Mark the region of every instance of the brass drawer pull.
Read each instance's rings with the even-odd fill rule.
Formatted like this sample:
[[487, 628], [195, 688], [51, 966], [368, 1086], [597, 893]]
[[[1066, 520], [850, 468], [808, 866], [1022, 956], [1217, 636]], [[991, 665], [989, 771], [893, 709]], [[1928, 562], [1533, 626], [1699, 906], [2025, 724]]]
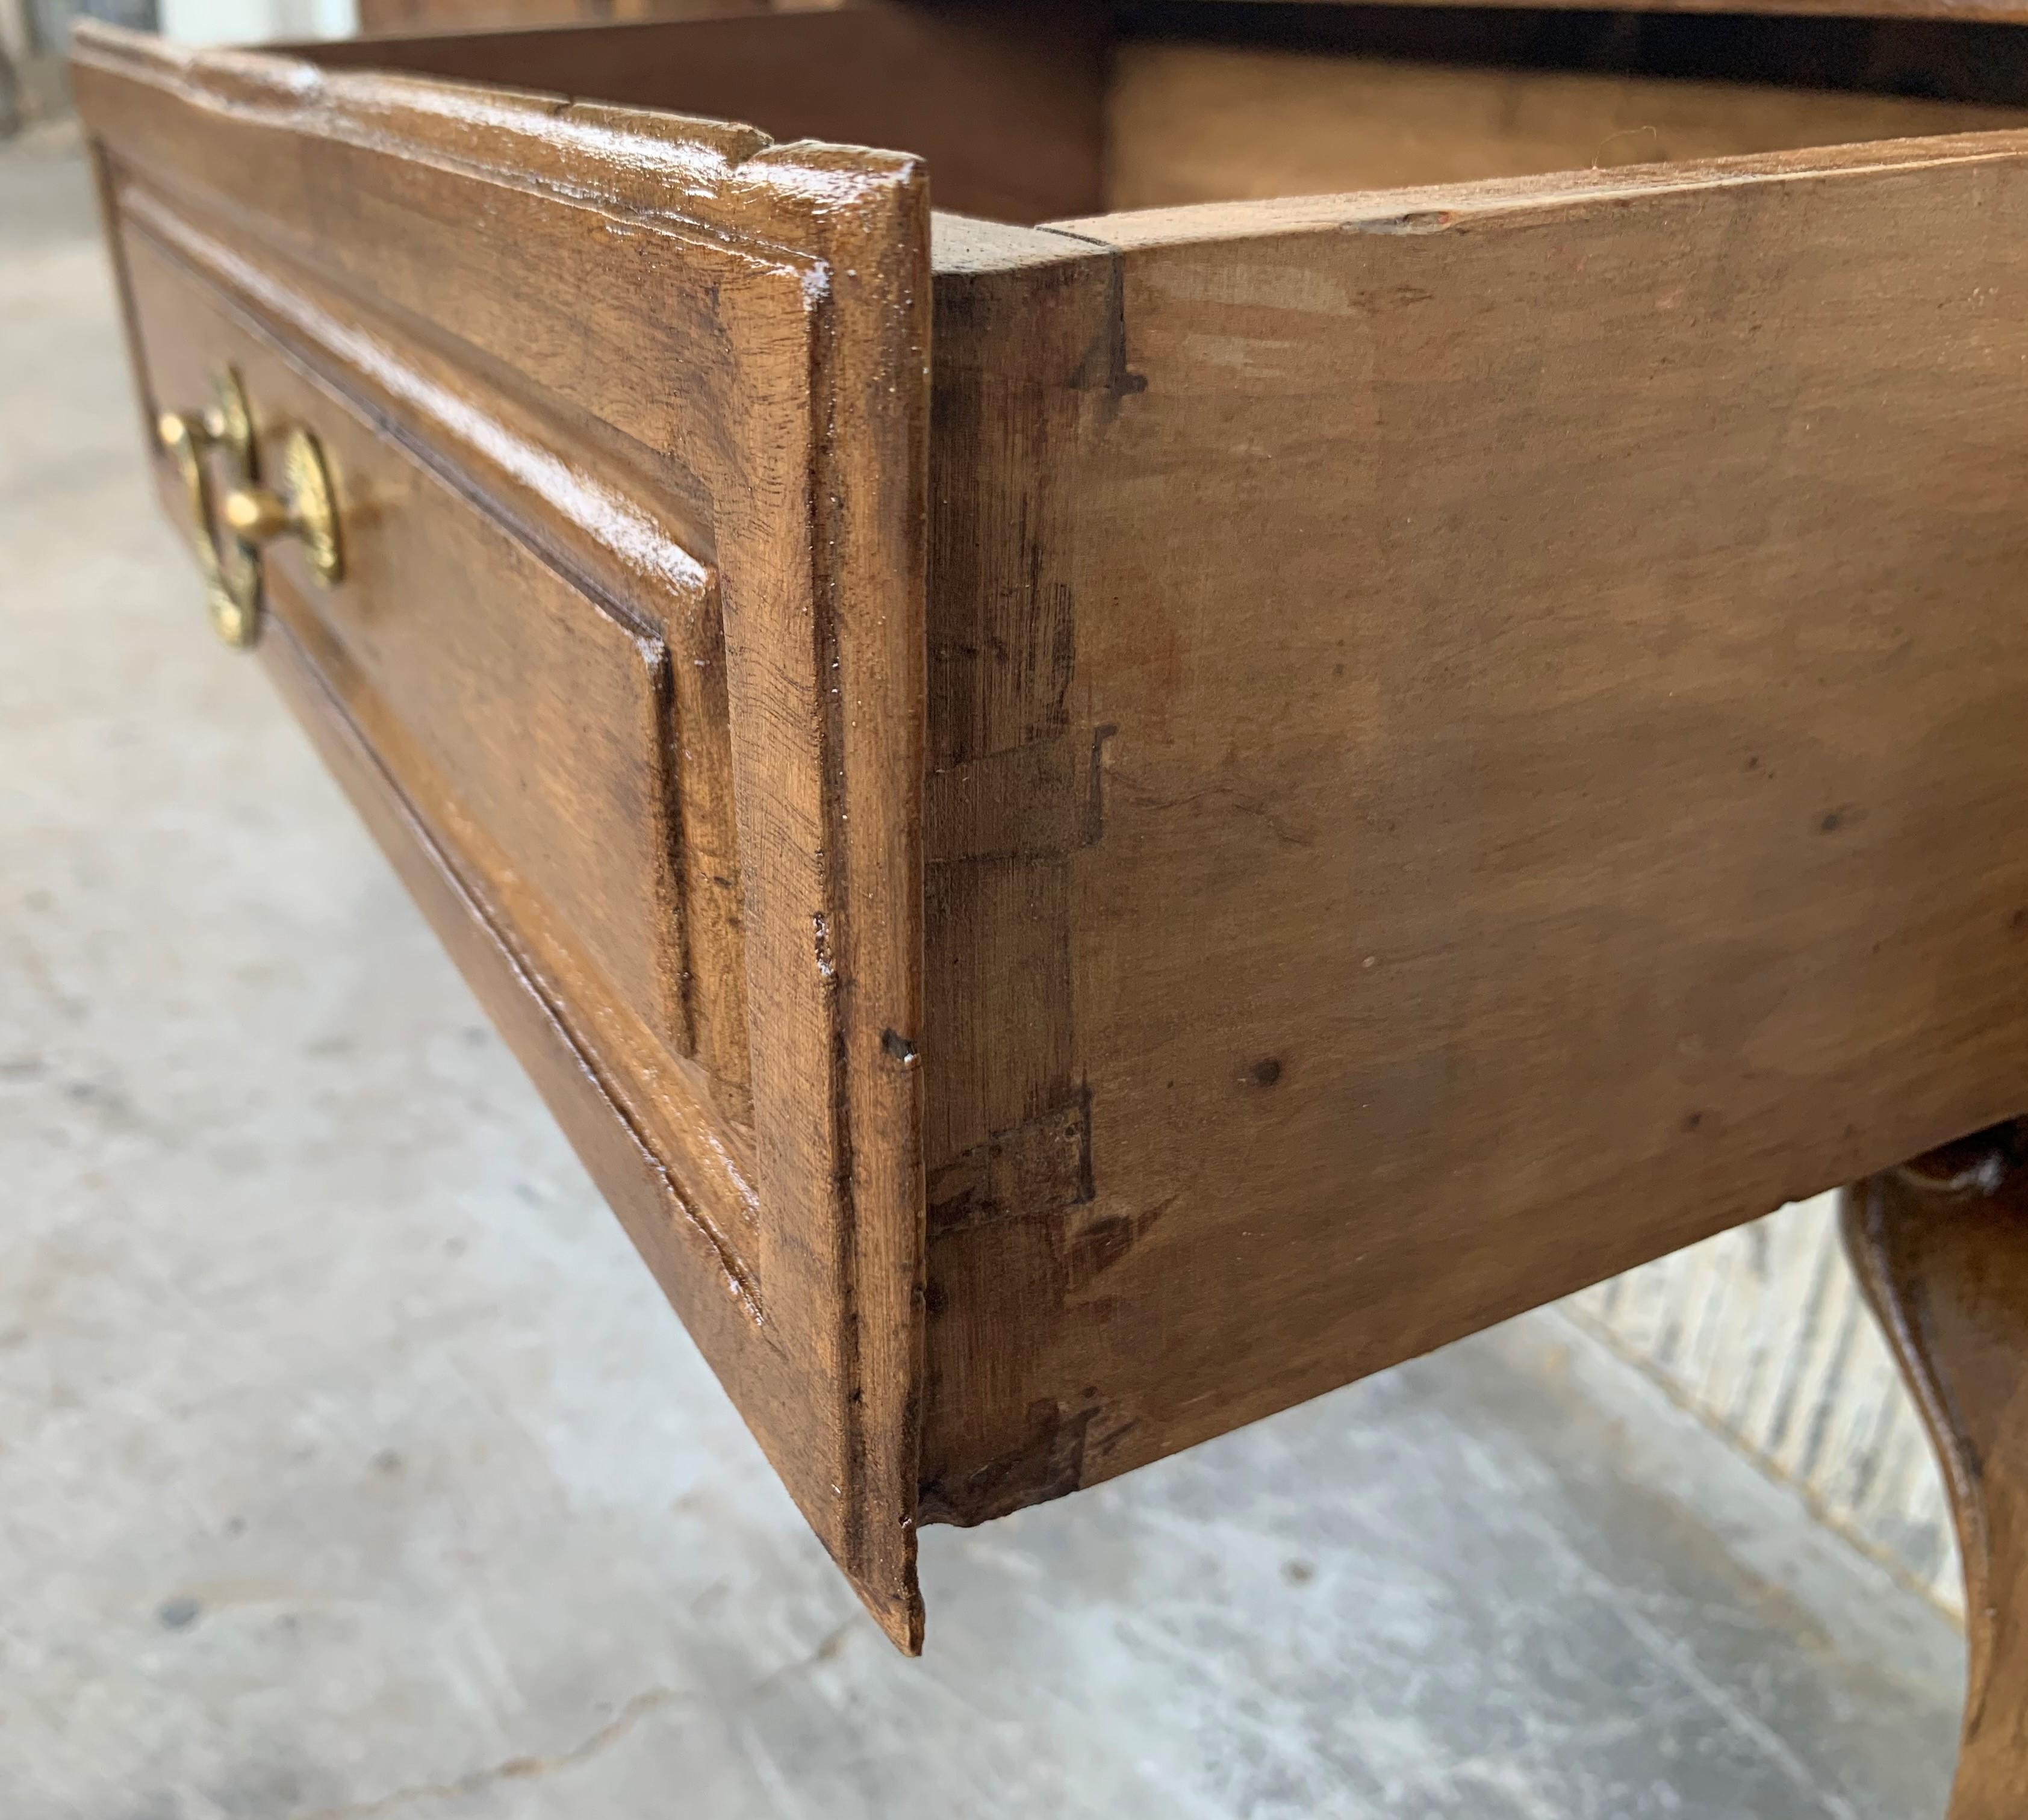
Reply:
[[342, 571], [335, 505], [328, 469], [318, 442], [311, 432], [298, 426], [288, 431], [282, 457], [286, 494], [281, 495], [250, 483], [230, 490], [222, 503], [222, 514], [228, 527], [243, 546], [254, 549], [281, 535], [294, 536], [302, 542], [313, 578], [326, 586], [342, 579]]
[[[165, 412], [157, 422], [157, 438], [178, 467], [190, 515], [192, 543], [205, 583], [208, 617], [221, 640], [236, 649], [255, 646], [263, 627], [260, 548], [278, 536], [293, 535], [302, 542], [313, 579], [327, 586], [342, 579], [343, 571], [335, 496], [320, 447], [313, 434], [298, 426], [287, 432], [282, 463], [285, 494], [278, 494], [258, 484], [257, 444], [250, 407], [236, 372], [227, 368], [215, 377], [210, 405], [201, 414]], [[224, 464], [227, 488], [215, 515], [206, 457], [215, 453]]]

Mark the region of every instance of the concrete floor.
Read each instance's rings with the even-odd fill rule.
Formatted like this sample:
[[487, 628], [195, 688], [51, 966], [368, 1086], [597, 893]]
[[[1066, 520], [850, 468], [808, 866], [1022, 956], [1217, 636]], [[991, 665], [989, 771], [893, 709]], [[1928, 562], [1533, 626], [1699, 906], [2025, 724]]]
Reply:
[[1913, 1816], [1941, 1812], [1955, 1733], [1962, 1644], [1935, 1610], [1815, 1526], [1789, 1495], [1549, 1311], [1078, 1498], [977, 1531], [924, 1535], [930, 1653], [905, 1663], [860, 1615], [517, 1071], [254, 667], [212, 642], [188, 560], [145, 497], [135, 414], [73, 142], [50, 135], [0, 152], [0, 1820], [635, 1820], [936, 1816], [1523, 1820]]

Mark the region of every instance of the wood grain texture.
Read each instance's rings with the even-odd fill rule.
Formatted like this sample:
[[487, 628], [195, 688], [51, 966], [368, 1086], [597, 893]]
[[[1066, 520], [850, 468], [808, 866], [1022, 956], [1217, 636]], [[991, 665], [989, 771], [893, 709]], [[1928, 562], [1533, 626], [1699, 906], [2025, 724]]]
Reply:
[[[1076, 512], [1067, 542], [1032, 564], [1071, 603], [1071, 743], [1096, 753], [1097, 836], [1070, 855], [1071, 1080], [1089, 1101], [1089, 1193], [970, 1223], [931, 1251], [932, 1378], [964, 1406], [929, 1412], [927, 1431], [978, 1448], [925, 1452], [960, 1519], [1096, 1481], [2004, 1115], [2028, 1103], [2026, 833], [2027, 630], [2015, 608], [2028, 449], [2015, 411], [2028, 267], [2003, 224], [2028, 219], [2028, 136], [2014, 133], [1675, 168], [1082, 220], [1049, 249], [1116, 298], [1112, 346], [1047, 464]], [[1020, 317], [1025, 272], [966, 276]], [[970, 609], [932, 586], [931, 638]]]
[[927, 161], [938, 206], [1016, 222], [1100, 208], [1106, 9], [1067, 0], [940, 6], [911, 0], [858, 0], [844, 10], [314, 43], [294, 47], [326, 67], [396, 70], [736, 120], [784, 141], [809, 139], [910, 151]]
[[1969, 1665], [1960, 1758], [1948, 1811], [1949, 1820], [2010, 1820], [2028, 1807], [2028, 1179], [2019, 1126], [2004, 1126], [1870, 1178], [1847, 1192], [1842, 1208], [1848, 1248], [1860, 1281], [1922, 1409], [1950, 1496], [1963, 1567]]
[[[150, 384], [165, 400], [202, 400], [217, 364], [228, 358], [256, 401], [268, 450], [290, 424], [313, 424], [338, 479], [349, 579], [342, 590], [311, 593], [295, 552], [281, 546], [268, 558], [319, 610], [298, 628], [335, 694], [422, 816], [442, 832], [468, 881], [611, 1067], [612, 1090], [689, 1187], [689, 1208], [749, 1300], [760, 1298], [757, 1207], [750, 1125], [689, 1039], [686, 925], [678, 877], [680, 761], [671, 680], [679, 664], [661, 638], [603, 609], [431, 468], [389, 445], [376, 421], [287, 360], [175, 254], [214, 253], [152, 198], [128, 187], [118, 230]], [[165, 504], [183, 510], [179, 484], [158, 468]], [[717, 598], [700, 570], [696, 590], [715, 620]]]
[[[268, 661], [543, 1089], [810, 1520], [898, 1643], [920, 1645], [915, 1524], [979, 1521], [1103, 1479], [2028, 1106], [2028, 766], [2021, 387], [2028, 346], [2028, 135], [2018, 131], [1001, 225], [931, 216], [921, 160], [761, 131], [893, 136], [1004, 213], [1099, 205], [1094, 9], [1013, 36], [1010, 9], [869, 4], [829, 14], [381, 44], [409, 76], [170, 48], [87, 29], [77, 64], [148, 406], [191, 404], [219, 361], [242, 368], [270, 437], [301, 421], [330, 446], [358, 564], [328, 597], [278, 557]], [[1230, 54], [1147, 51], [1156, 108], [1127, 63], [1123, 156], [1168, 196], [1343, 175], [1403, 151], [1370, 68], [1326, 59], [1235, 94]], [[1429, 154], [1476, 171], [1501, 144], [1557, 160], [1652, 100], [1622, 82], [1445, 71], [1390, 76], [1445, 120]], [[1786, 103], [1675, 88], [1686, 134], [1763, 135], [1998, 118], [1846, 97]], [[739, 113], [760, 127], [450, 84], [450, 72]], [[1155, 118], [1203, 75], [1201, 117], [1181, 139]]]
[[[77, 41], [76, 90], [109, 171], [151, 405], [230, 359], [275, 421], [296, 417], [329, 439], [358, 549], [358, 574], [327, 598], [295, 588], [284, 557], [270, 586], [288, 631], [274, 652], [335, 749], [362, 748], [399, 802], [376, 816], [402, 863], [446, 921], [465, 917], [475, 974], [812, 1522], [893, 1636], [914, 1648], [921, 1624], [913, 1569], [921, 1237], [920, 1087], [903, 1040], [920, 1029], [921, 653], [927, 224], [920, 165], [902, 154], [771, 143], [752, 129], [314, 69], [275, 57], [181, 52], [133, 35], [87, 29]], [[678, 928], [699, 934], [666, 829], [673, 790], [704, 856], [731, 858], [746, 1032], [744, 1085], [726, 1030], [692, 1026], [705, 1087], [637, 1041], [657, 1002], [640, 982]], [[712, 1232], [709, 1154], [720, 1188], [750, 1182], [751, 1256], [683, 1240]]]
[[[1032, 1499], [1036, 1471], [1068, 1489], [1053, 1411], [1009, 1408], [994, 1387], [1027, 1376], [1029, 1349], [1053, 1298], [1049, 1244], [1089, 1200], [1089, 1124], [1075, 1045], [1071, 918], [1074, 855], [1091, 838], [1095, 736], [1077, 724], [1073, 578], [1082, 498], [1076, 460], [1086, 416], [1116, 402], [1117, 301], [1109, 260], [1065, 236], [940, 220], [936, 249], [928, 703], [926, 1143], [931, 1291], [923, 1467], [924, 1520], [975, 1520]], [[972, 1291], [975, 1273], [990, 1281], [991, 1293]]]
[[[264, 352], [241, 359], [242, 375], [268, 412], [266, 468], [274, 472], [276, 425], [310, 422], [345, 488], [339, 501], [350, 586], [333, 593], [322, 614], [345, 649], [348, 667], [416, 743], [420, 763], [443, 782], [443, 817], [507, 855], [500, 882], [521, 904], [516, 919], [541, 946], [591, 971], [661, 1039], [694, 1055], [685, 984], [689, 974], [676, 864], [680, 836], [670, 647], [660, 634], [580, 590], [420, 464], [391, 459], [372, 420], [333, 403]], [[199, 250], [195, 232], [142, 191], [126, 193], [128, 257], [146, 369], [157, 398], [201, 401], [233, 331], [224, 311], [205, 309], [165, 246]], [[700, 564], [681, 592], [691, 616], [709, 601], [711, 576]], [[268, 563], [301, 564], [285, 543]]]
[[2028, 124], [2028, 109], [1900, 96], [1587, 72], [1476, 67], [1221, 45], [1127, 42], [1119, 48], [1108, 102], [1108, 206], [1126, 209], [1435, 183], [1705, 158]]

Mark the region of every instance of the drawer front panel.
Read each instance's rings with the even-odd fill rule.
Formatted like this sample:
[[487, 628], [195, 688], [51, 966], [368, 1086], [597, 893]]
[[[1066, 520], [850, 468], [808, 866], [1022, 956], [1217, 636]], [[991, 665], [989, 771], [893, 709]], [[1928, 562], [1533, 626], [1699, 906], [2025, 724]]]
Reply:
[[[198, 410], [220, 368], [239, 374], [268, 473], [294, 431], [316, 436], [334, 476], [345, 574], [327, 590], [285, 538], [265, 553], [266, 661], [529, 1069], [812, 1524], [898, 1641], [919, 1634], [913, 1546], [920, 1359], [922, 594], [928, 218], [922, 171], [906, 156], [808, 144], [777, 148], [752, 128], [175, 47], [95, 28], [79, 36], [76, 87], [94, 145], [146, 410]], [[177, 463], [159, 452], [165, 503], [189, 516]]]
[[[308, 426], [319, 438], [335, 481], [345, 575], [335, 589], [316, 587], [298, 548], [278, 542], [265, 558], [276, 611], [309, 644], [441, 835], [480, 865], [487, 885], [550, 967], [634, 1006], [653, 1034], [687, 1050], [683, 928], [675, 864], [679, 823], [668, 646], [657, 632], [629, 622], [578, 588], [488, 512], [380, 431], [357, 404], [316, 379], [166, 256], [159, 242], [129, 225], [125, 248], [150, 396], [159, 409], [205, 398], [216, 372], [235, 371], [252, 405], [264, 477], [279, 467], [282, 438], [291, 426]], [[165, 473], [171, 509], [181, 509], [174, 475]]]
[[[302, 649], [510, 946], [598, 1055], [628, 1115], [680, 1173], [691, 1215], [749, 1302], [761, 1300], [757, 1207], [744, 1077], [743, 971], [736, 913], [737, 856], [728, 830], [713, 861], [735, 887], [702, 898], [701, 928], [691, 929], [679, 856], [723, 810], [727, 733], [723, 697], [696, 699], [700, 673], [723, 665], [714, 574], [665, 538], [658, 560], [673, 611], [653, 626], [553, 539], [472, 457], [516, 434], [475, 401], [432, 424], [400, 424], [376, 407], [376, 390], [430, 383], [412, 351], [328, 308], [312, 279], [231, 248], [161, 195], [124, 178], [116, 184], [121, 253], [150, 413], [195, 408], [229, 372], [248, 401], [261, 479], [280, 486], [286, 438], [298, 428], [316, 437], [331, 478], [344, 568], [338, 586], [316, 586], [302, 546], [278, 538], [262, 554], [265, 624]], [[166, 457], [157, 463], [165, 505], [194, 535], [183, 483]], [[716, 960], [719, 978], [697, 991], [698, 956]], [[701, 1052], [694, 1007], [716, 1021]], [[672, 682], [680, 669], [694, 695], [679, 703]], [[223, 487], [231, 464], [212, 457], [213, 478]]]

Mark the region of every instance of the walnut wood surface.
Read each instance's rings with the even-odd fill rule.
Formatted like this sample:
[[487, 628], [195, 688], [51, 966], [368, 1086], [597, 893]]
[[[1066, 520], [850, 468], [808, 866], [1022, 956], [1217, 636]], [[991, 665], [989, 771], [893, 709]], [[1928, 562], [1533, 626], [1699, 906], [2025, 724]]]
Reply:
[[[753, 129], [312, 68], [272, 57], [179, 51], [135, 35], [87, 28], [77, 40], [76, 92], [100, 159], [150, 407], [194, 405], [213, 365], [239, 364], [268, 434], [300, 420], [328, 442], [356, 569], [327, 597], [278, 558], [270, 590], [286, 628], [270, 653], [331, 750], [371, 753], [376, 821], [522, 1052], [809, 1519], [897, 1641], [920, 1638], [913, 1556], [920, 1321], [920, 694], [927, 226], [920, 165], [899, 154], [772, 145]], [[731, 864], [692, 909], [693, 862]], [[682, 941], [718, 961], [675, 976]]]
[[[931, 1030], [963, 1023], [973, 980], [1016, 973], [957, 1071], [930, 1078], [931, 1389], [923, 1461], [936, 1514], [969, 1520], [1094, 1482], [2028, 1105], [2026, 749], [2013, 734], [2028, 706], [2015, 385], [2028, 337], [2006, 300], [2028, 290], [2028, 258], [1985, 224], [2028, 213], [2028, 135], [2008, 133], [1683, 167], [1091, 218], [940, 268], [931, 645], [970, 667], [931, 689], [930, 751], [979, 781], [932, 777], [928, 797], [973, 805], [931, 817], [933, 880], [958, 871], [944, 842], [1023, 822], [994, 793], [1027, 790], [1034, 825], [1065, 834], [983, 861], [1000, 875], [961, 900], [979, 928], [946, 961], [932, 899]], [[984, 446], [1029, 456], [955, 467], [964, 398]], [[976, 479], [976, 558], [943, 521]]]
[[1847, 1244], [1861, 1282], [1923, 1411], [1952, 1502], [1963, 1563], [1970, 1661], [1960, 1757], [1948, 1820], [2011, 1820], [2028, 1809], [2028, 1177], [2021, 1127], [2010, 1125], [1867, 1180], [1847, 1192], [1843, 1207]]
[[[915, 1522], [979, 1520], [1092, 1483], [2028, 1106], [2028, 748], [2019, 375], [2028, 368], [2028, 134], [2011, 131], [1731, 160], [994, 224], [927, 210], [927, 183], [1016, 216], [1099, 201], [1091, 18], [1009, 61], [1007, 9], [869, 7], [657, 26], [637, 73], [598, 33], [498, 35], [373, 47], [374, 58], [536, 83], [568, 72], [709, 111], [946, 131], [944, 179], [903, 153], [773, 143], [755, 127], [83, 34], [78, 63], [148, 406], [191, 404], [218, 361], [239, 364], [273, 434], [301, 420], [331, 446], [359, 568], [329, 597], [278, 557], [268, 660], [539, 1083], [811, 1520], [897, 1641], [918, 1644]], [[1205, 117], [1202, 134], [1123, 143], [1148, 182], [1242, 192], [1291, 179], [1265, 131]], [[1500, 135], [1450, 109], [1431, 154], [1477, 166]], [[1737, 98], [1672, 90], [1687, 131], [1742, 131]], [[1870, 124], [1978, 118], [1842, 98]], [[1556, 91], [1501, 72], [1511, 124]], [[1598, 115], [1579, 113], [1538, 138], [1575, 156]]]
[[331, 42], [293, 47], [327, 67], [398, 70], [738, 120], [784, 141], [809, 139], [911, 151], [926, 159], [938, 207], [1023, 222], [1101, 208], [1105, 9], [1066, 0], [942, 6], [892, 0], [857, 0], [846, 10]]
[[[164, 401], [201, 401], [228, 349], [254, 398], [268, 409], [267, 466], [276, 466], [275, 424], [311, 424], [345, 489], [339, 499], [349, 585], [318, 602], [358, 697], [415, 746], [409, 786], [436, 800], [439, 819], [501, 856], [488, 871], [517, 906], [513, 917], [556, 967], [601, 983], [657, 1038], [694, 1056], [687, 988], [691, 975], [676, 863], [680, 845], [672, 654], [663, 636], [568, 581], [421, 464], [393, 457], [376, 422], [333, 398], [255, 341], [191, 284], [176, 258], [232, 258], [145, 191], [126, 191], [125, 260], [151, 387]], [[690, 619], [709, 602], [709, 572], [699, 566], [676, 597]], [[298, 571], [301, 557], [283, 543], [268, 560]]]
[[1270, 198], [1698, 159], [2027, 125], [2028, 109], [1898, 95], [1578, 70], [1485, 67], [1217, 44], [1131, 41], [1120, 45], [1108, 93], [1107, 205], [1116, 210]]

